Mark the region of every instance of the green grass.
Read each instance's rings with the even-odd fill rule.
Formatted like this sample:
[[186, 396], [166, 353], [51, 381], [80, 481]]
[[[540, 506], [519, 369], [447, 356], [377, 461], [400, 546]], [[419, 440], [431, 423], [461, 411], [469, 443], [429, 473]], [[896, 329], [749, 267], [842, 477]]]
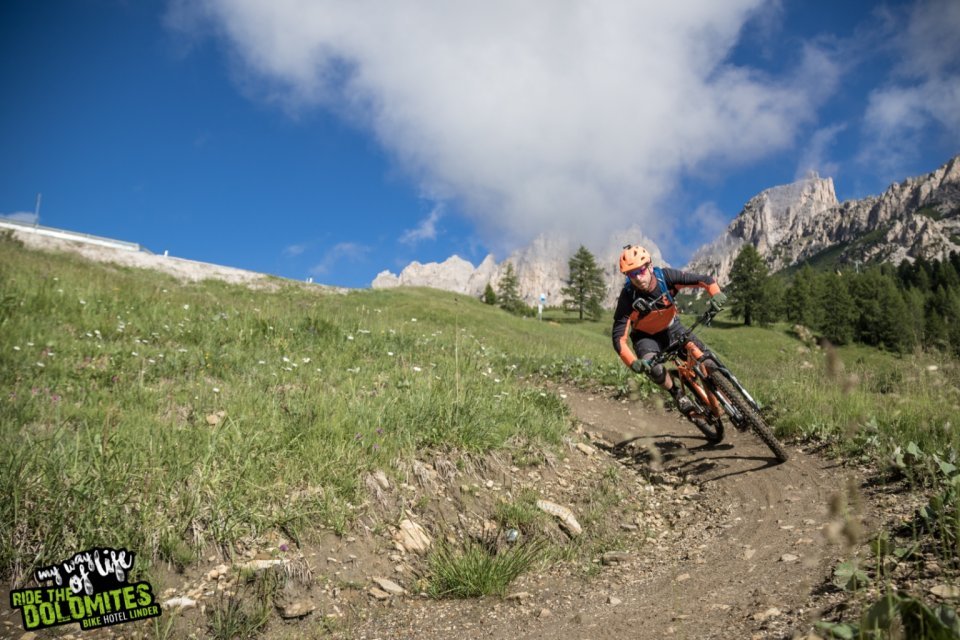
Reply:
[[290, 282], [264, 292], [212, 281], [187, 285], [153, 272], [99, 265], [65, 255], [40, 254], [3, 241], [0, 245], [0, 489], [6, 497], [0, 508], [0, 572], [21, 577], [38, 564], [53, 563], [88, 545], [110, 545], [138, 549], [142, 558], [161, 558], [183, 566], [210, 544], [228, 548], [236, 539], [278, 529], [297, 538], [325, 527], [343, 531], [365, 498], [362, 479], [371, 469], [391, 470], [430, 446], [469, 453], [559, 445], [569, 423], [561, 399], [520, 382], [553, 362], [582, 358], [611, 359], [599, 331], [514, 317], [466, 297], [429, 290], [359, 291], [340, 296]]
[[[322, 527], [345, 532], [366, 499], [363, 478], [374, 468], [391, 474], [426, 448], [477, 454], [507, 449], [517, 461], [537, 461], [536, 448], [559, 446], [570, 425], [562, 399], [527, 383], [543, 376], [590, 386], [651, 393], [649, 384], [627, 371], [611, 348], [609, 318], [596, 322], [571, 322], [571, 314], [549, 309], [543, 321], [516, 317], [468, 297], [425, 289], [365, 290], [342, 295], [279, 280], [273, 290], [254, 290], [213, 281], [187, 285], [153, 272], [94, 264], [78, 258], [28, 251], [8, 241], [0, 243], [0, 382], [0, 574], [20, 579], [38, 565], [57, 562], [76, 551], [96, 545], [135, 548], [143, 560], [162, 559], [184, 567], [212, 544], [227, 548], [240, 539], [278, 529], [295, 539], [311, 537]], [[721, 322], [700, 332], [767, 409], [780, 436], [826, 439], [838, 454], [884, 461], [912, 441], [924, 451], [957, 452], [956, 416], [960, 407], [960, 371], [955, 360], [918, 353], [904, 357], [854, 345], [834, 350], [809, 349], [784, 325], [754, 328]], [[522, 528], [530, 504], [502, 505], [496, 519]]]
[[719, 353], [727, 357], [728, 363], [762, 404], [768, 405], [779, 434], [788, 437], [816, 437], [835, 441], [841, 453], [887, 459], [896, 447], [912, 441], [929, 451], [957, 451], [960, 440], [954, 427], [960, 406], [960, 368], [957, 361], [944, 355], [919, 353], [902, 356], [859, 345], [822, 349], [806, 345], [794, 336], [786, 324], [768, 328], [707, 329], [700, 335]]
[[526, 571], [543, 556], [544, 543], [538, 539], [523, 540], [512, 545], [498, 546], [495, 539], [480, 541], [469, 539], [460, 547], [456, 547], [445, 541], [441, 542], [432, 552], [429, 558], [429, 575], [427, 591], [431, 596], [441, 598], [466, 598], [493, 595], [503, 596], [511, 582]]

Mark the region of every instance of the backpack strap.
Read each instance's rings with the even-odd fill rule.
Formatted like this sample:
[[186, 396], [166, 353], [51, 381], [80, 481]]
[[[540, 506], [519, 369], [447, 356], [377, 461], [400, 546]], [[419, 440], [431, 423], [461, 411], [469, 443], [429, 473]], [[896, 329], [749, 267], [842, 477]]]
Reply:
[[670, 293], [665, 281], [665, 277], [661, 268], [659, 267], [654, 267], [653, 271], [659, 285], [660, 290], [663, 295], [666, 295], [671, 304], [674, 304], [674, 300], [672, 295]]

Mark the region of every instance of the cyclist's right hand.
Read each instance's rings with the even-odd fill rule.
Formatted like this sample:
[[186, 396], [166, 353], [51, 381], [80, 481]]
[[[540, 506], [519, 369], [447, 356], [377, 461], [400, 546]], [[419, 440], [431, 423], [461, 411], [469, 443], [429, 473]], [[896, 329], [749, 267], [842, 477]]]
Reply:
[[635, 373], [640, 374], [646, 374], [650, 372], [651, 366], [649, 361], [637, 358], [631, 365], [631, 368]]

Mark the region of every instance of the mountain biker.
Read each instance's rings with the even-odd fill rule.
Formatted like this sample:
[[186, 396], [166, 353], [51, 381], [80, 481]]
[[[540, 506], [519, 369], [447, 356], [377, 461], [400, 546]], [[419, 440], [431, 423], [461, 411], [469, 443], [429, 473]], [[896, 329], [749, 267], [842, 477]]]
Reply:
[[[673, 297], [681, 287], [703, 287], [710, 296], [710, 306], [716, 312], [720, 311], [726, 302], [726, 297], [712, 276], [694, 274], [671, 268], [653, 268], [651, 256], [645, 248], [628, 244], [622, 251], [619, 261], [620, 271], [628, 277], [617, 301], [612, 331], [613, 347], [625, 364], [638, 374], [643, 373], [671, 394], [680, 412], [688, 416], [694, 409], [693, 403], [684, 395], [681, 386], [675, 383], [662, 364], [651, 365], [650, 359], [669, 344], [681, 327]], [[694, 336], [694, 341], [702, 350], [707, 348]]]

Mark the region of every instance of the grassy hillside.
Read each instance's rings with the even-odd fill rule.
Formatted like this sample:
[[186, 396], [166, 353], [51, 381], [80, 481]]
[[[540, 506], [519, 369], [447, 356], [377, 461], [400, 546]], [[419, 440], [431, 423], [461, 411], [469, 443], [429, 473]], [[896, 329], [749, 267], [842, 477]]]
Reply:
[[36, 253], [0, 242], [0, 374], [4, 386], [0, 411], [0, 489], [6, 497], [0, 515], [0, 569], [16, 574], [94, 543], [139, 548], [146, 555], [183, 560], [210, 543], [223, 544], [276, 527], [298, 536], [319, 525], [343, 529], [361, 500], [361, 476], [375, 468], [387, 469], [427, 446], [475, 453], [505, 448], [521, 453], [531, 447], [557, 444], [568, 427], [565, 409], [557, 397], [517, 382], [523, 376], [554, 363], [592, 358], [620, 376], [599, 332], [585, 327], [515, 318], [472, 299], [427, 290], [363, 291], [338, 296], [288, 282], [269, 292], [218, 283], [182, 284], [157, 273], [98, 265], [68, 256]]
[[[187, 563], [208, 544], [225, 545], [272, 529], [307, 538], [321, 526], [344, 531], [363, 499], [362, 478], [372, 469], [392, 470], [431, 446], [471, 454], [505, 449], [521, 463], [534, 448], [557, 446], [570, 426], [561, 399], [526, 383], [542, 375], [646, 395], [650, 389], [621, 365], [610, 347], [609, 322], [575, 324], [560, 314], [547, 314], [544, 321], [517, 318], [472, 299], [432, 290], [357, 291], [344, 295], [279, 280], [274, 291], [255, 291], [214, 281], [186, 285], [157, 273], [93, 264], [74, 257], [30, 252], [8, 241], [0, 243], [0, 493], [0, 574], [16, 576], [93, 544], [132, 547], [149, 556]], [[957, 437], [949, 422], [958, 409], [960, 378], [955, 364], [855, 348], [826, 352], [810, 347], [783, 327], [752, 329], [720, 324], [701, 333], [770, 409], [772, 420], [783, 435], [831, 437], [848, 452], [882, 457], [912, 439], [928, 450], [956, 451]]]

